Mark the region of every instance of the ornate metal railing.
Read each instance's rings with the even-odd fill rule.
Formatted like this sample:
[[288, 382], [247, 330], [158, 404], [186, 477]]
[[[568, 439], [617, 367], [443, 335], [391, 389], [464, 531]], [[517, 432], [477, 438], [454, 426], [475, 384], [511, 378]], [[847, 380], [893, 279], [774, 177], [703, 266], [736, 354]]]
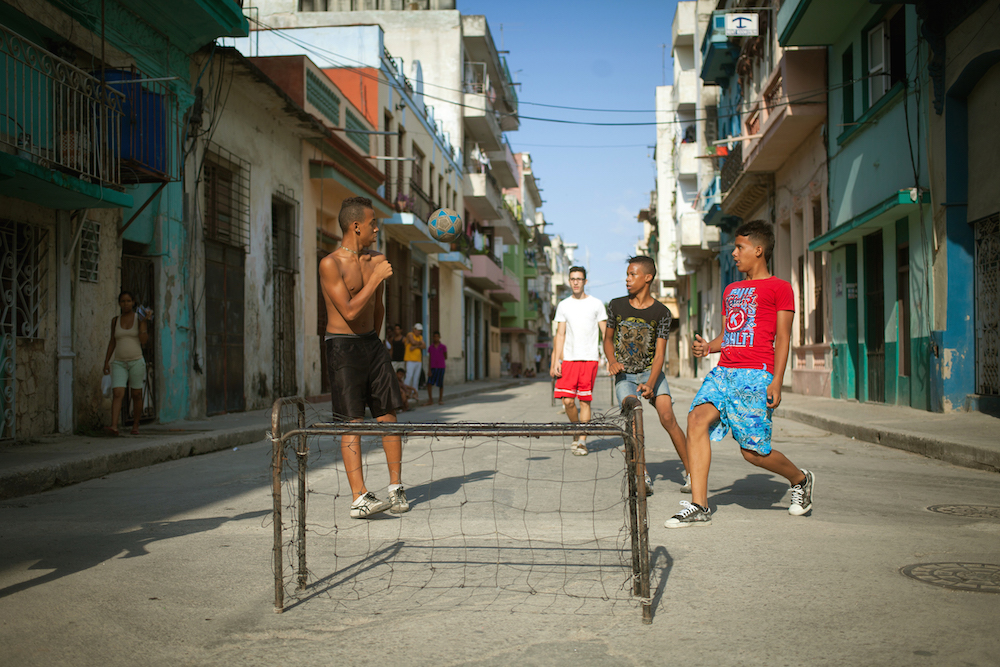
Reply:
[[13, 147], [19, 156], [45, 166], [65, 169], [90, 179], [120, 185], [119, 159], [123, 93], [101, 84], [98, 79], [0, 25], [0, 57], [3, 85], [0, 95], [0, 142]]
[[428, 196], [423, 191], [415, 181], [411, 180], [410, 184], [411, 188], [411, 197], [412, 201], [411, 210], [419, 219], [426, 221], [434, 210], [434, 204]]
[[737, 141], [733, 149], [731, 149], [722, 166], [720, 172], [720, 178], [721, 192], [727, 193], [742, 171], [743, 164], [742, 147], [742, 141]]

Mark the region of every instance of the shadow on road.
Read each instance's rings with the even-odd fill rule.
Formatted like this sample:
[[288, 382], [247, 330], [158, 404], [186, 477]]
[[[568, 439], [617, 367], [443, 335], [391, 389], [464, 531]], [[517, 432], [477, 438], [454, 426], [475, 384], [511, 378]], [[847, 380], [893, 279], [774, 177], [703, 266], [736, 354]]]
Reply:
[[496, 470], [482, 470], [469, 473], [465, 475], [446, 477], [414, 486], [407, 486], [406, 493], [411, 503], [421, 503], [428, 502], [436, 498], [457, 493], [463, 485], [490, 479], [496, 474]]
[[[227, 522], [259, 518], [271, 515], [271, 510], [261, 510], [230, 517], [223, 516], [173, 521], [160, 521], [144, 522], [136, 530], [108, 535], [93, 535], [62, 543], [59, 549], [48, 549], [29, 570], [52, 570], [44, 575], [0, 589], [1, 598], [89, 569], [114, 558], [124, 552], [123, 558], [133, 558], [148, 555], [147, 546], [158, 541], [215, 530]], [[29, 553], [17, 557], [22, 560], [33, 560], [37, 557]]]
[[783, 480], [776, 480], [771, 474], [749, 474], [745, 478], [734, 481], [730, 486], [714, 490], [709, 499], [711, 505], [721, 506], [734, 504], [749, 509], [786, 509], [777, 505], [789, 489], [788, 484]]
[[[656, 581], [656, 587], [652, 595], [651, 605], [652, 613], [654, 619], [666, 588], [666, 584], [673, 566], [673, 561], [665, 547], [659, 546], [650, 554], [650, 572], [651, 582]], [[654, 572], [658, 577], [654, 578]]]

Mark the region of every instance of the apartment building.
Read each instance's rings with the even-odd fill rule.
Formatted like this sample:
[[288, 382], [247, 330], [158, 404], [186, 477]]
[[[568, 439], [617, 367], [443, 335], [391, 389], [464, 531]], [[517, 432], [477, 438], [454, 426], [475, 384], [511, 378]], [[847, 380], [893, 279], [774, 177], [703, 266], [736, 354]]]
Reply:
[[[439, 157], [435, 163], [427, 152], [408, 153], [409, 139], [392, 155], [399, 160], [395, 174], [407, 173], [400, 185], [416, 203], [414, 213], [419, 217], [421, 204], [446, 200], [451, 187], [451, 198], [465, 218], [467, 235], [454, 248], [427, 258], [428, 269], [423, 283], [410, 281], [409, 291], [426, 295], [428, 320], [436, 311], [442, 326], [452, 327], [442, 333], [451, 350], [461, 351], [464, 363], [449, 364], [468, 381], [500, 373], [500, 313], [503, 303], [490, 295], [503, 293], [505, 247], [520, 243], [519, 225], [503, 202], [502, 188], [517, 187], [517, 167], [504, 133], [518, 129], [517, 96], [505, 59], [497, 49], [484, 16], [463, 16], [452, 2], [378, 3], [304, 2], [284, 0], [261, 0], [255, 3], [259, 16], [249, 43], [271, 44], [277, 39], [290, 40], [327, 60], [330, 68], [372, 67], [362, 54], [328, 32], [336, 28], [380, 27], [383, 48], [389, 52], [397, 74], [408, 82], [416, 99], [454, 151], [460, 170]], [[393, 132], [401, 122], [388, 108], [376, 127], [379, 132]], [[461, 273], [461, 290], [457, 281], [444, 276]], [[437, 288], [431, 270], [438, 267]], [[399, 199], [399, 186], [389, 194]]]

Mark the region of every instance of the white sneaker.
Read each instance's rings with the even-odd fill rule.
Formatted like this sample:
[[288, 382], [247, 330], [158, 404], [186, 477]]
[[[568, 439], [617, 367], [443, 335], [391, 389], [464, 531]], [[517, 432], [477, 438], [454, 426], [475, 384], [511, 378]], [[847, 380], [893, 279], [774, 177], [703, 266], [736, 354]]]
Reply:
[[690, 475], [685, 472], [683, 476], [683, 483], [680, 489], [681, 493], [691, 493], [691, 486]]
[[383, 512], [391, 507], [392, 503], [388, 500], [384, 501], [378, 499], [373, 493], [369, 491], [364, 494], [352, 503], [350, 512], [350, 516], [357, 519], [366, 518], [374, 514]]
[[805, 476], [805, 480], [799, 484], [791, 487], [792, 498], [788, 512], [794, 516], [800, 516], [805, 514], [811, 510], [812, 506], [812, 495], [815, 481], [815, 477], [812, 472], [802, 469]]
[[407, 500], [404, 487], [401, 486], [393, 490], [389, 491], [389, 501], [391, 504], [389, 511], [392, 513], [399, 514], [407, 512], [410, 510], [410, 505]]
[[681, 501], [682, 510], [667, 520], [664, 525], [667, 529], [682, 528], [696, 526], [707, 526], [711, 525], [711, 512], [686, 501]]

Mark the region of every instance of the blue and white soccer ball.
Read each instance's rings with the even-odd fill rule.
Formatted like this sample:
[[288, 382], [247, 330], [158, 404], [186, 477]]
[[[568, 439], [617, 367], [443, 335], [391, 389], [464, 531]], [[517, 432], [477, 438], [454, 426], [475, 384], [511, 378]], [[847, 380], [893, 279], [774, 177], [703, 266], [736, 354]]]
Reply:
[[444, 243], [450, 243], [454, 241], [463, 233], [464, 225], [462, 218], [457, 212], [449, 208], [441, 208], [432, 213], [427, 222], [431, 236], [435, 240]]

